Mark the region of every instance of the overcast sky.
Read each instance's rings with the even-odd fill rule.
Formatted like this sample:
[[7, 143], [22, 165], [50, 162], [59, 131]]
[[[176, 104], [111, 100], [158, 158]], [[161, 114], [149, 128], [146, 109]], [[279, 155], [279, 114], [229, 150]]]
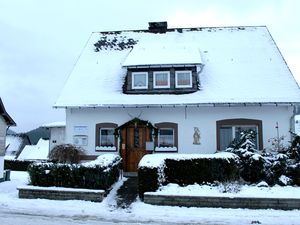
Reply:
[[24, 132], [35, 128], [45, 123], [65, 120], [64, 110], [52, 108], [84, 45], [92, 31], [102, 31], [132, 29], [148, 29], [148, 21], [168, 21], [169, 28], [180, 27], [234, 26], [251, 25], [266, 25], [283, 55], [296, 79], [300, 84], [300, 15], [300, 0], [253, 0], [249, 1], [235, 0], [174, 0], [170, 1], [158, 0], [112, 0], [108, 1], [96, 0], [0, 0], [0, 95], [8, 112], [18, 125], [14, 130], [20, 132]]

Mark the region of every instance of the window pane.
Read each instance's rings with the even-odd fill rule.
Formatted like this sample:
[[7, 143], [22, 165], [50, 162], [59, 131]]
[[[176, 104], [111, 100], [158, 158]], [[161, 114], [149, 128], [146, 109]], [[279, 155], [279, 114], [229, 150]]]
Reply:
[[146, 79], [147, 75], [145, 73], [142, 73], [138, 74], [133, 74], [133, 81], [134, 87], [146, 87], [147, 85], [147, 77]]
[[160, 129], [159, 134], [159, 147], [173, 147], [174, 145], [174, 130], [172, 129]]
[[258, 143], [257, 128], [256, 126], [236, 126], [235, 129], [235, 137], [236, 139], [240, 139], [241, 135], [242, 132], [247, 131], [253, 131], [256, 135], [254, 142], [255, 147], [256, 149], [258, 145], [257, 145]]
[[220, 150], [224, 150], [229, 146], [233, 139], [232, 134], [232, 127], [221, 127], [220, 130]]
[[191, 85], [191, 74], [188, 72], [178, 72], [177, 75], [177, 85], [182, 86], [187, 86]]
[[100, 132], [100, 146], [114, 146], [115, 144], [115, 142], [114, 129], [108, 128], [102, 128]]
[[155, 86], [169, 86], [169, 73], [165, 72], [156, 72], [155, 74], [154, 72], [155, 78]]

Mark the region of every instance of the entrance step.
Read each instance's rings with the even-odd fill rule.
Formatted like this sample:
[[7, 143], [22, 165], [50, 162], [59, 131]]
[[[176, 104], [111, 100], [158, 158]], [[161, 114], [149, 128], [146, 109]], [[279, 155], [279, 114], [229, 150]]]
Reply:
[[126, 177], [137, 177], [138, 175], [138, 173], [136, 172], [123, 172], [123, 176]]
[[119, 189], [117, 192], [117, 207], [122, 208], [128, 208], [136, 199], [138, 195], [138, 177], [128, 177], [128, 178]]

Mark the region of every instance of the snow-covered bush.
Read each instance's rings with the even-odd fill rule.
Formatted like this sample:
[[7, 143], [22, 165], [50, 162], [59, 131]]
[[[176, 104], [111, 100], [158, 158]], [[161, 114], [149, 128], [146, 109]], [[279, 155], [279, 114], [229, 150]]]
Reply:
[[20, 171], [27, 171], [29, 165], [33, 163], [34, 162], [36, 161], [32, 160], [24, 160], [8, 159], [10, 160], [6, 159], [4, 161], [4, 168], [5, 170]]
[[83, 155], [84, 155], [84, 151], [80, 148], [74, 145], [70, 144], [62, 144], [56, 146], [50, 151], [49, 155], [49, 159], [54, 162], [59, 163], [79, 163], [80, 161], [80, 156]]
[[161, 185], [165, 185], [169, 183], [175, 183], [184, 186], [197, 183], [200, 184], [208, 182], [211, 183], [217, 181], [221, 182], [239, 180], [239, 171], [237, 165], [237, 158], [234, 154], [226, 153], [218, 153], [214, 154], [156, 154], [144, 156], [139, 165], [139, 194], [142, 199], [144, 192], [152, 191], [156, 191]]
[[[278, 138], [274, 138], [273, 144], [274, 142], [273, 148], [263, 152], [257, 151], [254, 147], [254, 139], [255, 137], [251, 131], [245, 131], [239, 136], [242, 137], [238, 140], [234, 140], [230, 146], [226, 151], [233, 153], [239, 156], [240, 160], [240, 166], [239, 164], [240, 174], [241, 178], [246, 181], [252, 183], [257, 183], [261, 181], [266, 181], [270, 185], [278, 184], [283, 185], [293, 184], [300, 185], [300, 165], [299, 161], [300, 157], [300, 137], [296, 135], [290, 147], [285, 147], [280, 144], [283, 137]], [[283, 177], [288, 177], [284, 181], [289, 181], [284, 183]]]
[[110, 154], [106, 154], [100, 156], [94, 161], [88, 163], [78, 164], [47, 163], [35, 163], [30, 165], [28, 170], [30, 178], [31, 185], [38, 186], [47, 186], [68, 187], [77, 188], [98, 189], [102, 189], [106, 190], [110, 188], [113, 183], [116, 182], [119, 176], [119, 168], [121, 163], [121, 159], [118, 155]]

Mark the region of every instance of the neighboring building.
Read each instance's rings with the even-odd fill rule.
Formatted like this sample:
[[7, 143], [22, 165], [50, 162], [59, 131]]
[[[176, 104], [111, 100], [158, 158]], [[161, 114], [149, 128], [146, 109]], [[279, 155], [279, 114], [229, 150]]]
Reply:
[[294, 106], [300, 104], [300, 93], [299, 88], [273, 39], [265, 26], [168, 29], [166, 23], [149, 23], [149, 30], [98, 32], [92, 34], [87, 44], [55, 105], [66, 110], [66, 142], [77, 144], [85, 149], [90, 158], [110, 151], [122, 155], [124, 171], [136, 171], [139, 160], [147, 153], [211, 153], [224, 150], [234, 138], [238, 137], [240, 131], [251, 129], [257, 132], [256, 147], [261, 150], [272, 146], [268, 140], [277, 136], [276, 124], [279, 124], [279, 133], [286, 136], [285, 143], [287, 144], [290, 138], [291, 120], [294, 115]]
[[5, 159], [16, 159], [22, 151], [26, 145], [31, 145], [31, 143], [29, 137], [24, 133], [20, 134], [7, 134], [6, 137], [6, 144]]
[[50, 130], [50, 131], [49, 150], [51, 151], [55, 146], [60, 145], [65, 143], [65, 131], [66, 123], [64, 122], [52, 122], [54, 123], [50, 123], [42, 125], [42, 127], [44, 127]]
[[49, 151], [49, 140], [45, 140], [41, 138], [36, 145], [26, 145], [17, 159], [20, 160], [46, 160], [48, 159]]
[[6, 111], [2, 101], [0, 97], [0, 182], [4, 180], [4, 161], [6, 142], [6, 132], [8, 127], [12, 126], [16, 126], [16, 124]]

